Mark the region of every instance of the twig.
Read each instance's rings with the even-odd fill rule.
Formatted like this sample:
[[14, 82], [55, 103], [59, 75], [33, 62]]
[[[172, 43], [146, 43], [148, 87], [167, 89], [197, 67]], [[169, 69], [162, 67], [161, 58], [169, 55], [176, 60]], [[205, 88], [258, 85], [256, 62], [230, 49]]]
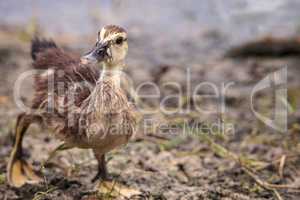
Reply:
[[249, 169], [245, 166], [242, 166], [243, 171], [247, 173], [256, 183], [266, 190], [273, 192], [277, 199], [279, 200], [283, 200], [283, 199], [279, 193], [275, 188], [271, 187], [270, 187], [269, 183], [266, 182], [262, 180], [255, 174]]
[[[269, 188], [280, 189], [287, 189], [300, 190], [300, 188], [296, 186], [287, 185], [279, 184], [273, 184], [263, 181], [265, 182], [263, 182], [265, 186]], [[250, 171], [251, 171], [249, 167], [245, 166], [241, 163], [242, 168], [247, 170]], [[252, 174], [254, 174], [253, 171]]]
[[[201, 139], [208, 143], [208, 144], [213, 151], [219, 155], [224, 158], [230, 159], [234, 161], [240, 165], [245, 173], [249, 175], [252, 179], [254, 179], [256, 183], [266, 190], [273, 192], [274, 196], [279, 200], [283, 200], [283, 199], [277, 190], [278, 189], [289, 189], [300, 190], [300, 188], [298, 187], [293, 186], [289, 185], [285, 185], [271, 184], [267, 182], [262, 180], [253, 172], [251, 170], [248, 163], [240, 156], [230, 151], [221, 145], [220, 145], [216, 143], [210, 138], [208, 136], [202, 135]], [[284, 166], [284, 164], [281, 165]]]

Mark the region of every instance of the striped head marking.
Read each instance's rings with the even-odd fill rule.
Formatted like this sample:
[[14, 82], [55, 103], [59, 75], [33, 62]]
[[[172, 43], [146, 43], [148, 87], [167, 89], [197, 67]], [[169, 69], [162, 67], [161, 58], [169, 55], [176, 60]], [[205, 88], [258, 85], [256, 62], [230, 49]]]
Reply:
[[110, 40], [118, 36], [124, 36], [122, 37], [127, 38], [127, 33], [125, 29], [121, 27], [114, 25], [106, 25], [108, 26], [104, 26], [98, 33], [98, 41]]
[[127, 54], [128, 48], [127, 37], [127, 33], [125, 29], [121, 27], [114, 25], [108, 25], [104, 27], [98, 32], [97, 38], [97, 42], [93, 49], [87, 54], [81, 58], [83, 63], [96, 62], [103, 62], [110, 66], [113, 66], [118, 65], [123, 62]]

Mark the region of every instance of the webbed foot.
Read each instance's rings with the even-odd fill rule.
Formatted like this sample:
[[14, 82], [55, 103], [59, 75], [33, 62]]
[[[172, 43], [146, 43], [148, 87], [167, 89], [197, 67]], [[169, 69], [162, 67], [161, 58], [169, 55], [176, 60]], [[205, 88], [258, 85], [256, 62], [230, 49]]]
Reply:
[[11, 159], [9, 163], [7, 172], [8, 174], [7, 176], [8, 182], [11, 186], [18, 187], [20, 187], [27, 183], [30, 184], [36, 184], [40, 183], [43, 179], [35, 173], [35, 172], [30, 164], [29, 164], [25, 161], [21, 159]]

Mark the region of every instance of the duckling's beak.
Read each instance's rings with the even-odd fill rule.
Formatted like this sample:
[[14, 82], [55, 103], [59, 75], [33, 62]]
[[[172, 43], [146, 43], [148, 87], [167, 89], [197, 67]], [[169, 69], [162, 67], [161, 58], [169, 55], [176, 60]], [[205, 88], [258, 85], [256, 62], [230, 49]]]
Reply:
[[95, 47], [89, 52], [83, 56], [81, 58], [81, 63], [84, 64], [95, 64], [101, 62], [110, 57], [109, 52], [108, 54], [109, 47], [107, 42], [103, 43], [99, 42], [100, 43], [97, 43]]

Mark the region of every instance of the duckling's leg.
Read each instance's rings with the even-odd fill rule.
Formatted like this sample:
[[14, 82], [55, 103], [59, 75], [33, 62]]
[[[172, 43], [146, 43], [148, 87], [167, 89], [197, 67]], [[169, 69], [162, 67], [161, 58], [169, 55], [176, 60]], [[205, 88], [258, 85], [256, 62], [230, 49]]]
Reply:
[[100, 180], [99, 184], [97, 188], [99, 195], [107, 196], [108, 195], [111, 197], [123, 197], [130, 198], [136, 195], [140, 195], [141, 191], [131, 188], [123, 184], [109, 178], [107, 171], [105, 159], [105, 154], [98, 153], [98, 152], [94, 150], [94, 154], [98, 162], [98, 172], [96, 176], [94, 177], [92, 181]]
[[7, 168], [7, 177], [8, 183], [12, 186], [16, 187], [20, 187], [26, 183], [30, 183], [32, 184], [40, 182], [42, 179], [33, 171], [32, 166], [25, 161], [22, 157], [23, 156], [22, 149], [22, 143], [24, 135], [26, 131], [32, 122], [35, 122], [40, 119], [39, 117], [35, 115], [27, 114], [24, 113], [19, 115], [17, 119], [15, 131], [14, 146], [10, 155], [10, 156]]
[[92, 182], [94, 182], [98, 180], [98, 179], [103, 180], [107, 180], [108, 178], [106, 163], [105, 158], [105, 154], [101, 153], [100, 153], [96, 150], [92, 150], [94, 151], [94, 155], [98, 162], [98, 171], [96, 175], [92, 180]]

